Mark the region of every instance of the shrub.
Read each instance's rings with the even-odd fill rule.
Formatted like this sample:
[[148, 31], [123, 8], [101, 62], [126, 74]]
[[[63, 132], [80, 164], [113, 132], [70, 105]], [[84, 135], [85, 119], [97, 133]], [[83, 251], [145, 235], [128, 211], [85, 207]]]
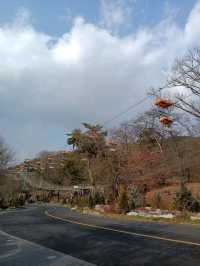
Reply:
[[153, 201], [153, 207], [158, 208], [162, 207], [161, 206], [161, 203], [162, 199], [160, 191], [156, 191], [154, 194]]
[[25, 205], [25, 198], [21, 195], [17, 196], [19, 197], [15, 196], [10, 198], [9, 201], [9, 205], [10, 207], [14, 207], [16, 208], [21, 207]]
[[129, 211], [129, 207], [127, 195], [126, 190], [122, 188], [123, 189], [120, 189], [118, 200], [118, 204], [121, 211], [126, 213], [127, 212]]
[[88, 201], [89, 208], [94, 208], [95, 204], [94, 198], [90, 192], [89, 196]]
[[198, 199], [194, 198], [190, 190], [182, 183], [181, 184], [179, 191], [176, 192], [174, 196], [173, 203], [174, 207], [178, 210], [183, 211], [187, 211], [196, 212], [200, 211], [200, 203], [196, 200]]
[[105, 199], [103, 194], [98, 192], [96, 192], [94, 196], [94, 200], [95, 204], [105, 204]]
[[74, 205], [78, 205], [78, 195], [75, 193], [71, 198], [70, 202], [72, 206], [73, 205], [74, 207]]
[[95, 192], [93, 196], [93, 193], [90, 193], [89, 195], [88, 202], [88, 206], [91, 208], [95, 207], [96, 204], [105, 204], [105, 198], [103, 194], [98, 192]]
[[77, 198], [77, 205], [80, 207], [85, 207], [89, 205], [89, 201], [88, 196], [81, 196]]
[[134, 188], [130, 188], [128, 191], [128, 201], [129, 209], [131, 209], [131, 210], [141, 206], [142, 198], [141, 194], [138, 189], [137, 187], [132, 187]]
[[109, 193], [105, 201], [107, 203], [105, 204], [109, 204], [113, 203], [114, 199], [113, 194], [111, 193]]
[[3, 198], [0, 198], [0, 208], [3, 209], [7, 209], [9, 206], [9, 204], [7, 200]]

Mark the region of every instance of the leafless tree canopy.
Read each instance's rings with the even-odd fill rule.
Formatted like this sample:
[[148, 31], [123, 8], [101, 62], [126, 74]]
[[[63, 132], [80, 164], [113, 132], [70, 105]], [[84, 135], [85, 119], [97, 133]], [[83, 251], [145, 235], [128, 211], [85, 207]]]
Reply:
[[177, 107], [199, 119], [200, 117], [200, 48], [196, 48], [188, 52], [188, 54], [184, 57], [180, 59], [177, 59], [172, 70], [172, 72], [168, 80], [168, 86], [171, 87], [181, 87], [188, 90], [191, 93], [187, 96], [186, 96], [182, 94], [177, 95], [177, 101], [178, 99]]
[[11, 162], [13, 157], [13, 153], [10, 150], [6, 145], [2, 138], [0, 136], [0, 181], [5, 180], [6, 177], [7, 167], [9, 163], [10, 162]]
[[13, 156], [11, 151], [9, 149], [4, 142], [2, 138], [0, 138], [0, 171], [1, 169], [5, 169], [5, 168], [11, 160]]

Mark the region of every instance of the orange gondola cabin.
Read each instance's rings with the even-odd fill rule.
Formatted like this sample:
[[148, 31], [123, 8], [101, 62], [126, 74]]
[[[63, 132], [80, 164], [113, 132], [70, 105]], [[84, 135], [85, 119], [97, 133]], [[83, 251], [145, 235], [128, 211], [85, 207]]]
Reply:
[[160, 116], [160, 123], [161, 123], [166, 126], [170, 126], [173, 122], [173, 121], [170, 117], [166, 116], [162, 116], [161, 118]]
[[157, 106], [163, 108], [168, 108], [172, 106], [173, 104], [169, 99], [159, 98], [153, 103]]

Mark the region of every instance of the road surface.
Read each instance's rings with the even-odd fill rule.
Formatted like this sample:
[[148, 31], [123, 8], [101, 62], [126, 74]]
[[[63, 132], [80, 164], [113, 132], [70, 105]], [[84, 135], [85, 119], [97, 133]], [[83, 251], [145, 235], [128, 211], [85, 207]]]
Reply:
[[121, 221], [108, 218], [98, 217], [83, 215], [62, 207], [53, 207], [46, 205], [36, 205], [13, 211], [0, 212], [0, 266], [44, 266], [48, 265], [53, 266], [62, 266], [67, 265], [82, 266], [103, 265], [107, 266], [116, 265], [145, 265], [152, 266], [156, 265], [163, 266], [167, 265], [174, 266], [200, 266], [200, 226], [163, 224], [153, 222]]

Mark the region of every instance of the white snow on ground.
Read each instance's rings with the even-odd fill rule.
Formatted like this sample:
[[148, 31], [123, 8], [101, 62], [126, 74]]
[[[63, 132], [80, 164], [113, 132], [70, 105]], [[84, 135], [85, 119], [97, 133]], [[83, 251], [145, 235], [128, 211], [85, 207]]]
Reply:
[[131, 211], [126, 214], [129, 216], [138, 216], [150, 218], [162, 218], [171, 219], [175, 217], [176, 216], [172, 213], [168, 211], [163, 211], [159, 209], [155, 210], [139, 210]]

